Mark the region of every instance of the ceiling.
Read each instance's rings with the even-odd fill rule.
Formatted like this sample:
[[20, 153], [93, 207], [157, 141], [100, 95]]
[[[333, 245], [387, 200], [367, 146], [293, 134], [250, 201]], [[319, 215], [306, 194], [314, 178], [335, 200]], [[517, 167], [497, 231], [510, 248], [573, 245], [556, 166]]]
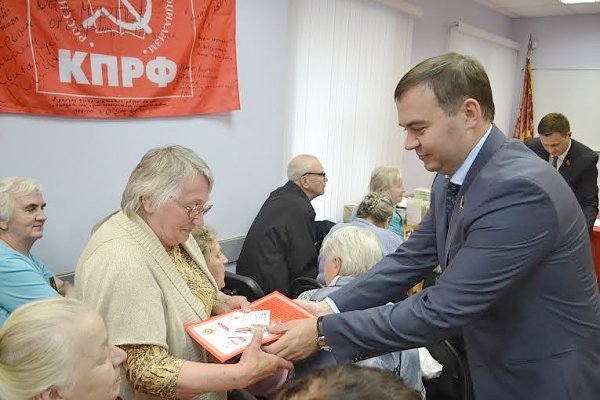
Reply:
[[475, 0], [475, 2], [482, 4], [499, 12], [510, 17], [517, 18], [523, 18], [585, 14], [589, 14], [600, 13], [600, 3], [574, 4], [567, 5], [560, 2], [560, 0]]

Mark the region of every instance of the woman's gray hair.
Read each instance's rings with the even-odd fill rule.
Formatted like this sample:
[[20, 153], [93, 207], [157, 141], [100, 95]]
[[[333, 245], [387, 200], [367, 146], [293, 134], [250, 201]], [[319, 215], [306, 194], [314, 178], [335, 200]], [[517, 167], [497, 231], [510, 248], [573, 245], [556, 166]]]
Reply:
[[122, 196], [121, 209], [128, 217], [133, 217], [142, 206], [142, 197], [147, 196], [154, 207], [159, 208], [168, 201], [177, 197], [181, 189], [182, 182], [199, 174], [206, 178], [211, 191], [214, 181], [212, 173], [205, 161], [189, 148], [177, 145], [150, 149], [142, 158], [131, 174]]
[[77, 347], [79, 342], [74, 333], [83, 316], [91, 310], [84, 304], [74, 299], [58, 297], [32, 302], [21, 306], [11, 314], [0, 331], [0, 398], [15, 400], [30, 400], [50, 387], [67, 388], [72, 385], [79, 354]]
[[14, 204], [14, 198], [28, 195], [35, 191], [41, 191], [41, 186], [32, 178], [12, 176], [0, 179], [0, 221], [8, 221], [12, 215]]
[[359, 205], [357, 209], [357, 218], [370, 218], [375, 222], [381, 224], [387, 222], [394, 212], [394, 206], [390, 197], [387, 195], [377, 192], [371, 192], [365, 196], [365, 197]]
[[369, 189], [372, 192], [381, 192], [394, 186], [398, 184], [402, 181], [402, 175], [400, 169], [395, 167], [379, 166], [372, 171], [370, 180]]
[[328, 235], [325, 240], [322, 248], [324, 260], [329, 260], [335, 257], [339, 257], [341, 261], [341, 267], [339, 275], [344, 276], [358, 276], [372, 267], [382, 259], [382, 251], [379, 239], [374, 233], [364, 228], [353, 226], [345, 226]]

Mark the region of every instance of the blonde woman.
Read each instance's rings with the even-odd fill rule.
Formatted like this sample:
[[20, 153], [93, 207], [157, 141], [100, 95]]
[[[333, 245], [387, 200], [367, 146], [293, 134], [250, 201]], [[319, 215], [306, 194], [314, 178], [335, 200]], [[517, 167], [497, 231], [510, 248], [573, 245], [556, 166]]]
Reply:
[[52, 399], [75, 400], [113, 400], [118, 396], [121, 378], [119, 365], [125, 360], [125, 352], [107, 343], [107, 332], [103, 321], [98, 314], [77, 300], [57, 297], [53, 299], [38, 300], [22, 306], [13, 312], [0, 331], [0, 398], [10, 400], [43, 400]]
[[[401, 171], [395, 167], [379, 166], [372, 171], [370, 180], [369, 189], [372, 192], [376, 192], [388, 195], [391, 199], [394, 206], [396, 206], [402, 199], [404, 193], [404, 189]], [[397, 209], [395, 209], [389, 227], [390, 230], [398, 235], [402, 239], [404, 238], [403, 219]]]

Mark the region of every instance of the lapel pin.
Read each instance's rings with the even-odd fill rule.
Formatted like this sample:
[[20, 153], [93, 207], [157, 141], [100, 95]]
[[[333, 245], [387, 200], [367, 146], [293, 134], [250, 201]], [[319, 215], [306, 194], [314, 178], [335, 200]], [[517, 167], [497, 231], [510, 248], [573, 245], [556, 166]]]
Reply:
[[464, 207], [464, 196], [461, 196], [459, 204], [459, 208], [461, 211]]

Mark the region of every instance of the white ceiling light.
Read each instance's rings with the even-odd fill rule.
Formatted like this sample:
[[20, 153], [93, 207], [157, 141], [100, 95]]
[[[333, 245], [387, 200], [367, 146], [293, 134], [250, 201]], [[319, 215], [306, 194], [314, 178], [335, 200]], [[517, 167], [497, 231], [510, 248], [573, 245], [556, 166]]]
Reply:
[[560, 0], [562, 3], [567, 4], [572, 4], [585, 3], [589, 3], [600, 2], [600, 0]]

